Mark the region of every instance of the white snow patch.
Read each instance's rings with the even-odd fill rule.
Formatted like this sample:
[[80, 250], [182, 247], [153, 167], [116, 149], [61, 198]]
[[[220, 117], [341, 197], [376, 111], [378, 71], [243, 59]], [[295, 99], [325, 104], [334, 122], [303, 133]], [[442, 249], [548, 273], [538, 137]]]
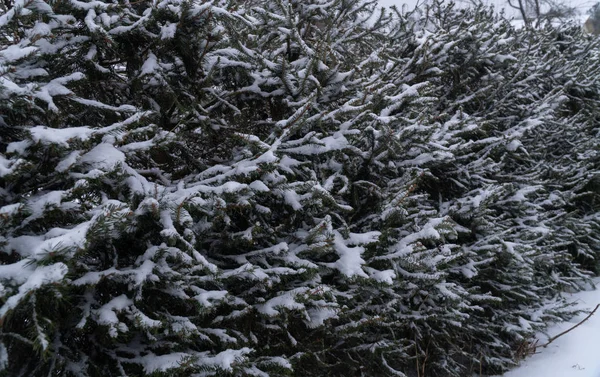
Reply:
[[158, 64], [157, 57], [152, 53], [148, 53], [148, 57], [142, 66], [140, 76], [149, 75], [154, 73], [161, 68], [159, 66]]
[[[11, 240], [11, 246], [20, 254], [24, 256], [34, 256], [38, 258], [52, 250], [61, 249], [66, 249], [73, 250], [77, 248], [82, 248], [85, 242], [85, 238], [91, 222], [84, 222], [71, 229], [57, 228], [52, 228], [41, 238], [29, 236], [22, 236]], [[27, 248], [28, 244], [31, 247]]]
[[284, 193], [284, 197], [285, 203], [289, 205], [296, 211], [300, 210], [302, 208], [302, 204], [300, 202], [300, 196], [295, 192], [291, 190], [285, 190]]
[[255, 191], [262, 192], [267, 192], [271, 190], [262, 182], [257, 180], [257, 181], [252, 182], [249, 186], [249, 188]]
[[365, 272], [362, 267], [366, 262], [360, 255], [364, 252], [364, 248], [360, 246], [350, 247], [346, 245], [346, 241], [340, 233], [336, 231], [334, 231], [335, 236], [334, 243], [336, 251], [340, 258], [332, 265], [340, 271], [340, 272], [349, 277], [358, 276], [367, 278], [368, 276]]
[[167, 23], [167, 25], [161, 27], [161, 31], [160, 35], [162, 40], [174, 38], [176, 33], [177, 28], [177, 24], [175, 23]]
[[179, 352], [163, 355], [156, 355], [152, 353], [136, 359], [136, 361], [140, 362], [144, 367], [145, 373], [149, 374], [160, 371], [161, 373], [170, 369], [179, 367], [182, 362], [187, 358], [191, 357], [191, 355], [184, 353]]
[[369, 274], [371, 278], [379, 282], [389, 284], [393, 284], [393, 280], [397, 278], [395, 271], [390, 269], [381, 271], [374, 269], [369, 269], [365, 268]]
[[92, 168], [108, 171], [114, 169], [116, 165], [125, 162], [125, 154], [117, 149], [112, 145], [107, 143], [103, 143], [98, 145], [80, 158], [80, 163], [89, 164]]
[[58, 163], [55, 169], [55, 170], [59, 172], [63, 172], [69, 169], [72, 165], [76, 163], [81, 153], [80, 151], [72, 151], [68, 156]]
[[0, 177], [3, 177], [12, 173], [20, 164], [22, 160], [18, 160], [6, 159], [3, 154], [0, 153]]
[[233, 371], [232, 367], [234, 363], [244, 360], [246, 355], [253, 351], [249, 348], [245, 347], [238, 350], [229, 349], [222, 352], [213, 357], [208, 358], [201, 360], [201, 364], [208, 365], [224, 370], [229, 371]]
[[208, 291], [200, 289], [200, 293], [193, 298], [205, 307], [209, 307], [213, 306], [211, 300], [218, 301], [224, 299], [227, 295], [229, 291]]
[[164, 372], [170, 369], [179, 367], [185, 361], [190, 361], [199, 366], [213, 368], [228, 371], [233, 371], [233, 364], [244, 361], [246, 355], [252, 352], [252, 349], [245, 347], [237, 350], [229, 349], [210, 357], [208, 352], [199, 353], [197, 352], [189, 353], [179, 352], [163, 355], [157, 355], [150, 353], [142, 357], [137, 357], [134, 361], [142, 365], [146, 374], [150, 374], [156, 372]]
[[10, 216], [15, 214], [22, 210], [24, 206], [20, 203], [16, 203], [8, 205], [1, 207], [0, 208], [0, 215]]
[[19, 45], [12, 45], [3, 49], [0, 53], [0, 57], [2, 57], [5, 62], [13, 62], [28, 56], [28, 55], [32, 54], [37, 51], [37, 47], [23, 47]]
[[517, 150], [518, 148], [522, 146], [522, 144], [520, 140], [514, 139], [508, 145], [507, 143], [506, 149], [509, 151], [513, 152]]
[[62, 129], [51, 128], [44, 126], [38, 126], [28, 129], [34, 142], [39, 142], [43, 144], [58, 144], [67, 147], [69, 146], [69, 141], [73, 139], [87, 140], [91, 135], [95, 131], [88, 127], [73, 127]]
[[118, 330], [127, 331], [126, 327], [120, 326], [121, 324], [116, 313], [118, 311], [122, 311], [133, 305], [133, 301], [125, 295], [121, 295], [116, 297], [95, 311], [94, 312], [97, 317], [97, 323], [109, 326], [109, 335], [114, 338], [118, 335]]
[[308, 310], [308, 314], [310, 318], [310, 321], [306, 321], [307, 326], [310, 328], [315, 328], [323, 325], [325, 320], [332, 318], [337, 318], [338, 311], [334, 308], [330, 308], [324, 307], [326, 308], [312, 308]]
[[[26, 282], [19, 287], [18, 293], [10, 297], [0, 309], [0, 317], [2, 317], [10, 310], [16, 307], [21, 299], [29, 292], [38, 288], [44, 285], [53, 283], [62, 280], [68, 271], [68, 267], [63, 263], [57, 263], [52, 265], [39, 267], [32, 273], [28, 277]], [[21, 261], [19, 263], [7, 266], [1, 266], [6, 267], [14, 268], [16, 273], [17, 268], [22, 271]]]
[[20, 155], [25, 155], [26, 153], [26, 149], [30, 147], [32, 143], [28, 140], [22, 140], [24, 141], [13, 142], [8, 144], [6, 149], [6, 153], [16, 153]]
[[256, 307], [259, 312], [268, 316], [275, 316], [279, 314], [278, 308], [284, 308], [292, 310], [304, 310], [305, 308], [304, 304], [298, 302], [294, 299], [298, 294], [302, 294], [306, 292], [309, 288], [298, 288], [293, 290], [286, 292], [269, 300], [265, 303]]
[[155, 320], [149, 317], [143, 313], [138, 311], [135, 315], [136, 318], [142, 326], [148, 329], [161, 327], [162, 323], [160, 320]]
[[23, 259], [20, 261], [12, 264], [6, 265], [0, 265], [0, 276], [2, 280], [11, 280], [17, 284], [21, 284], [27, 281], [28, 277], [35, 271], [35, 266], [30, 263], [31, 260]]
[[440, 218], [432, 218], [425, 224], [421, 230], [406, 236], [397, 243], [390, 247], [391, 254], [375, 258], [378, 259], [391, 259], [408, 255], [413, 252], [414, 244], [421, 239], [426, 239], [437, 240], [442, 237], [436, 229], [437, 227], [447, 220], [444, 216]]
[[113, 274], [118, 274], [121, 272], [112, 266], [111, 268], [106, 270], [100, 271], [96, 271], [88, 272], [81, 277], [73, 281], [72, 284], [76, 286], [85, 285], [89, 284], [90, 285], [98, 283], [102, 277]]

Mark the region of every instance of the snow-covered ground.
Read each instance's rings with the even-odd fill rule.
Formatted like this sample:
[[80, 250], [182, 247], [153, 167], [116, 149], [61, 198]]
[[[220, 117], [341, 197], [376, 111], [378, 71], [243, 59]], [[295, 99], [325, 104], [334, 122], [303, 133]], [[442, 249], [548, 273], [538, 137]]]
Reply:
[[[572, 331], [557, 339], [546, 348], [539, 348], [538, 353], [523, 361], [519, 367], [507, 373], [502, 377], [600, 377], [600, 308], [596, 313], [586, 321]], [[587, 315], [600, 302], [600, 279], [595, 281], [599, 290], [582, 292], [572, 295], [571, 299], [577, 303], [577, 307], [587, 312], [574, 318], [569, 322], [552, 325], [547, 332], [549, 336], [554, 336], [568, 329], [583, 320]], [[539, 344], [544, 344], [547, 340], [547, 336], [539, 334]]]

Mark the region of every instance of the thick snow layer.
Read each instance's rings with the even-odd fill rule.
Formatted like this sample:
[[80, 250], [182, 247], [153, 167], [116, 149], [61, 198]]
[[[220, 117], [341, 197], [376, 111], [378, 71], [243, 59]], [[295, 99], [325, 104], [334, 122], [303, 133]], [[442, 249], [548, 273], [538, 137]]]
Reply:
[[108, 171], [114, 169], [116, 165], [125, 161], [125, 157], [124, 153], [116, 149], [112, 144], [102, 143], [93, 148], [93, 149], [81, 157], [80, 162], [90, 164], [92, 167]]
[[93, 134], [93, 130], [88, 127], [72, 127], [61, 129], [51, 128], [44, 126], [36, 126], [29, 129], [29, 131], [34, 142], [40, 142], [44, 144], [58, 144], [67, 147], [69, 144], [69, 140], [78, 139], [85, 141]]
[[280, 314], [279, 309], [284, 308], [291, 310], [305, 310], [305, 304], [296, 301], [296, 296], [301, 295], [308, 291], [308, 288], [298, 288], [280, 295], [273, 298], [269, 300], [264, 304], [257, 306], [257, 310], [261, 313], [270, 316], [275, 316]]
[[0, 53], [0, 57], [6, 62], [11, 62], [16, 61], [25, 57], [37, 51], [37, 47], [24, 47], [17, 45], [13, 45], [3, 49]]
[[180, 366], [182, 363], [194, 361], [199, 365], [216, 368], [227, 371], [232, 371], [235, 363], [239, 361], [243, 361], [252, 350], [245, 347], [238, 350], [229, 349], [213, 356], [203, 353], [192, 353], [194, 354], [180, 352], [163, 355], [157, 355], [150, 353], [142, 357], [138, 357], [136, 361], [142, 364], [146, 373], [151, 373], [159, 371], [165, 372], [170, 369]]
[[133, 305], [133, 301], [125, 295], [116, 297], [95, 311], [97, 318], [97, 322], [109, 326], [109, 335], [114, 338], [118, 336], [118, 329], [125, 333], [127, 329], [124, 323], [120, 322], [116, 312], [124, 311], [124, 310]]
[[[600, 308], [593, 316], [572, 331], [557, 339], [545, 348], [538, 348], [538, 353], [523, 361], [520, 367], [506, 373], [503, 377], [600, 377]], [[594, 307], [600, 303], [600, 290], [580, 292], [571, 296], [578, 309], [587, 311], [568, 322], [552, 325], [547, 331], [547, 335], [540, 334], [538, 344], [543, 344], [547, 342], [548, 336], [555, 336], [568, 329], [583, 320]], [[600, 278], [595, 283], [600, 284]]]
[[[18, 293], [10, 297], [2, 307], [0, 307], [0, 317], [5, 315], [10, 310], [16, 306], [22, 298], [26, 296], [29, 292], [42, 286], [48, 284], [62, 280], [68, 271], [68, 267], [63, 263], [57, 263], [52, 265], [39, 267], [32, 273], [28, 277], [26, 282], [19, 287]], [[16, 263], [17, 266], [21, 267], [21, 263]], [[11, 264], [9, 268], [15, 266]], [[12, 271], [6, 271], [10, 274]]]
[[1, 154], [0, 155], [0, 177], [2, 177], [12, 173], [18, 166], [21, 160], [14, 161], [6, 158]]
[[178, 352], [165, 355], [156, 355], [151, 353], [143, 357], [138, 358], [137, 362], [138, 361], [144, 365], [144, 371], [147, 373], [151, 373], [159, 371], [166, 371], [169, 369], [178, 367], [183, 362], [191, 356], [185, 353]]
[[348, 277], [357, 276], [366, 278], [369, 276], [363, 271], [362, 267], [366, 262], [361, 256], [365, 249], [361, 246], [349, 247], [343, 237], [339, 232], [335, 231], [335, 237], [334, 241], [335, 249], [339, 256], [339, 258], [333, 265], [341, 272]]

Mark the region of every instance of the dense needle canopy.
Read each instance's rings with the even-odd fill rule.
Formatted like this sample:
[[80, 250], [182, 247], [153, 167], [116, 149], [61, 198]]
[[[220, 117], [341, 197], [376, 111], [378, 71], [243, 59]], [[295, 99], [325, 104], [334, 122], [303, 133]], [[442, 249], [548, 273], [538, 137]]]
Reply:
[[600, 243], [598, 124], [600, 69], [597, 40], [583, 34], [578, 24], [518, 29], [486, 7], [463, 9], [435, 2], [410, 12], [378, 11], [376, 1], [342, 0], [161, 0], [149, 1], [17, 0], [0, 14], [0, 376], [458, 376], [496, 374], [515, 364], [536, 332], [552, 321], [572, 315], [559, 293], [583, 289], [597, 272]]

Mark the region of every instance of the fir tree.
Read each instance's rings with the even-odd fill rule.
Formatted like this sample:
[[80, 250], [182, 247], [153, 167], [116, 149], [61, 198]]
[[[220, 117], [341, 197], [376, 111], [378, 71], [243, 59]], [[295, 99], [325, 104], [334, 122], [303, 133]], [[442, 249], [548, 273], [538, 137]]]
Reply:
[[435, 2], [409, 13], [376, 11], [376, 3], [351, 0], [203, 1], [59, 1], [18, 0], [0, 16], [0, 115], [0, 367], [6, 376], [231, 375], [335, 375], [460, 376], [475, 372], [495, 374], [514, 364], [518, 349], [551, 321], [572, 315], [558, 293], [585, 288], [597, 268], [598, 246], [597, 159], [598, 69], [597, 43], [569, 25], [518, 31], [489, 8], [460, 9]]

